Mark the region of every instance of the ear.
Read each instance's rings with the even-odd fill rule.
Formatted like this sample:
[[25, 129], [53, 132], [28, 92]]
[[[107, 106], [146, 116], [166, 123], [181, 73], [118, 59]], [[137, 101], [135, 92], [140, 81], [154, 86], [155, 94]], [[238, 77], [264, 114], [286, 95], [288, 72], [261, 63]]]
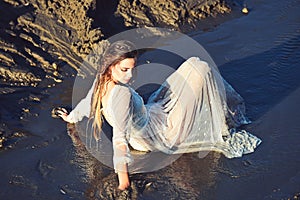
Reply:
[[115, 68], [116, 70], [119, 65], [120, 65], [119, 62], [111, 66], [111, 69], [115, 70]]
[[111, 72], [115, 70], [116, 70], [116, 63], [115, 65], [111, 65], [109, 68], [109, 69]]

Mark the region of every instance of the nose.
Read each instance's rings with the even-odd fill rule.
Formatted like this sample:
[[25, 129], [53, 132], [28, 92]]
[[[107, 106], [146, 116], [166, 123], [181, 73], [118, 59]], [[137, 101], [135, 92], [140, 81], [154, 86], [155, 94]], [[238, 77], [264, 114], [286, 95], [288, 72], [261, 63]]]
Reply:
[[127, 74], [127, 78], [132, 78], [132, 70], [128, 70]]

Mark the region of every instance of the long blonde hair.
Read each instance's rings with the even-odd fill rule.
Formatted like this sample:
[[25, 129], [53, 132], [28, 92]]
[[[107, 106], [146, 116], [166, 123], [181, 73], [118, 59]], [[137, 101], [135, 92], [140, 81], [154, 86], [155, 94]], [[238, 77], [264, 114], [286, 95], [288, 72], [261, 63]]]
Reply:
[[129, 41], [125, 40], [121, 40], [113, 43], [106, 49], [103, 55], [98, 68], [96, 76], [96, 82], [91, 101], [91, 107], [90, 118], [94, 119], [92, 123], [93, 131], [93, 135], [96, 140], [100, 140], [100, 133], [102, 129], [102, 124], [103, 122], [101, 108], [102, 102], [102, 98], [105, 94], [107, 89], [107, 83], [112, 80], [112, 76], [111, 67], [115, 65], [121, 61], [127, 58], [135, 58], [136, 60], [137, 55], [137, 51], [133, 43]]

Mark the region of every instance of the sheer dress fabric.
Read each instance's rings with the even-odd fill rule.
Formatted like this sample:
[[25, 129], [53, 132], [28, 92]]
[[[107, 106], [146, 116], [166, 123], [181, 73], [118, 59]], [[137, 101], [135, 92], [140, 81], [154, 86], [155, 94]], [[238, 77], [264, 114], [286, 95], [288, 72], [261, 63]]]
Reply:
[[[113, 128], [112, 140], [113, 148], [113, 166], [116, 171], [121, 171], [124, 164], [133, 165], [134, 163], [130, 147], [138, 151], [147, 152], [162, 152], [169, 155], [193, 152], [200, 152], [217, 151], [223, 153], [227, 158], [240, 157], [244, 154], [253, 152], [256, 147], [261, 143], [261, 140], [257, 137], [244, 130], [236, 131], [236, 127], [250, 122], [245, 116], [245, 108], [243, 99], [221, 76], [217, 70], [210, 68], [206, 62], [202, 61], [197, 57], [191, 57], [182, 64], [174, 73], [169, 76], [159, 89], [152, 93], [146, 104], [143, 99], [130, 85], [118, 84], [110, 91], [107, 106], [103, 108], [103, 113], [107, 121]], [[84, 116], [88, 117], [90, 112], [90, 104], [95, 81], [92, 87], [85, 98], [78, 104], [68, 117], [74, 122], [80, 121]]]

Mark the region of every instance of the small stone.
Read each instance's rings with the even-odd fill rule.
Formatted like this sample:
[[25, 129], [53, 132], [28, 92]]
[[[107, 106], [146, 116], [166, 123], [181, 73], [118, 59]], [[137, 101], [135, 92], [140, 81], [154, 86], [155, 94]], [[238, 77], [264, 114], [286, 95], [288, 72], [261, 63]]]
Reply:
[[27, 113], [30, 111], [28, 108], [23, 108], [22, 110]]
[[249, 11], [247, 7], [245, 7], [242, 9], [242, 13], [247, 14], [248, 14]]
[[152, 182], [148, 183], [145, 185], [146, 190], [147, 189], [152, 185]]
[[58, 19], [57, 22], [61, 24], [64, 24], [64, 21], [60, 19]]
[[54, 71], [53, 74], [54, 76], [58, 76], [60, 74], [56, 71]]
[[61, 83], [63, 81], [60, 79], [55, 79], [54, 77], [54, 81], [58, 83]]
[[34, 97], [31, 98], [33, 101], [40, 102], [40, 98], [36, 97]]
[[60, 189], [60, 192], [65, 195], [67, 193], [62, 189]]
[[56, 63], [52, 63], [52, 65], [53, 69], [57, 70], [57, 64]]

